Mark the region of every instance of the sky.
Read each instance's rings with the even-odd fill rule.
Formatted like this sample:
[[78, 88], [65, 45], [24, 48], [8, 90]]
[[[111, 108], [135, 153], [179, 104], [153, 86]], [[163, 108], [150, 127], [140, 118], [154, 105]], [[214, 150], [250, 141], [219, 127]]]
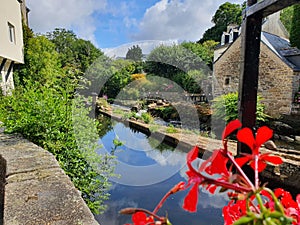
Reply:
[[[149, 40], [154, 42], [154, 40], [171, 42], [192, 41], [196, 41], [201, 38], [205, 30], [213, 26], [210, 20], [220, 5], [226, 2], [226, 0], [126, 0], [128, 1], [120, 0], [26, 0], [26, 4], [30, 10], [29, 17], [29, 25], [35, 33], [39, 33], [43, 34], [52, 31], [56, 28], [64, 28], [68, 30], [72, 30], [79, 38], [89, 40], [99, 48], [104, 49], [111, 49], [128, 43], [137, 42], [141, 43]], [[231, 3], [241, 4], [244, 0], [232, 0]]]

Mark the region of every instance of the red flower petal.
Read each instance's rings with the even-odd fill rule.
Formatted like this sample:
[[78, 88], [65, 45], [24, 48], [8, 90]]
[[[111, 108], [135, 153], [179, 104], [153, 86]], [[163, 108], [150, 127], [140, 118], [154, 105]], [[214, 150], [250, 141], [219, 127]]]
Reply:
[[277, 189], [276, 189], [274, 193], [275, 193], [275, 196], [279, 198], [281, 202], [285, 209], [286, 208], [293, 207], [293, 208], [297, 208], [298, 206], [298, 204], [293, 200], [292, 196], [289, 192], [284, 190], [284, 189], [279, 188]]
[[198, 154], [199, 150], [197, 146], [196, 146], [192, 149], [191, 149], [187, 155], [187, 162], [190, 163], [198, 157]]
[[234, 131], [242, 126], [241, 122], [238, 120], [234, 120], [230, 122], [229, 122], [225, 128], [222, 135], [222, 140], [224, 140], [228, 136]]
[[244, 128], [240, 130], [239, 131], [237, 134], [237, 139], [241, 142], [245, 144], [253, 151], [255, 147], [255, 143], [256, 143], [254, 138], [252, 130], [249, 128]]
[[235, 160], [240, 167], [241, 167], [246, 163], [252, 159], [252, 156], [250, 155], [246, 155], [246, 156], [238, 158], [235, 159]]
[[282, 164], [283, 162], [282, 158], [278, 156], [275, 156], [267, 154], [263, 154], [260, 156], [260, 160], [263, 160], [270, 163], [277, 165]]
[[184, 201], [183, 205], [183, 209], [184, 209], [190, 212], [196, 212], [197, 208], [198, 196], [198, 183], [197, 183], [193, 185], [193, 186], [185, 198]]
[[298, 210], [300, 210], [300, 194], [298, 194], [296, 198], [296, 199], [298, 206]]
[[256, 139], [256, 147], [258, 148], [267, 141], [273, 136], [273, 130], [272, 130], [269, 128], [265, 126], [262, 127], [261, 127], [257, 130]]
[[137, 224], [138, 225], [142, 225], [146, 223], [147, 217], [145, 213], [143, 212], [137, 212], [133, 214], [132, 217], [132, 221], [133, 221], [135, 225]]
[[218, 174], [222, 175], [229, 176], [229, 173], [227, 168], [226, 165], [228, 161], [228, 157], [223, 154], [222, 149], [220, 150], [215, 150], [210, 158], [205, 161], [210, 162], [210, 165], [206, 167], [205, 172], [206, 172], [211, 175]]
[[[265, 161], [259, 160], [258, 161], [258, 166], [257, 170], [258, 172], [262, 172], [266, 167], [267, 165]], [[255, 170], [255, 161], [253, 161], [255, 160], [251, 161], [250, 165], [253, 170]]]
[[206, 189], [212, 194], [214, 194], [217, 188], [217, 186], [215, 185], [209, 185]]

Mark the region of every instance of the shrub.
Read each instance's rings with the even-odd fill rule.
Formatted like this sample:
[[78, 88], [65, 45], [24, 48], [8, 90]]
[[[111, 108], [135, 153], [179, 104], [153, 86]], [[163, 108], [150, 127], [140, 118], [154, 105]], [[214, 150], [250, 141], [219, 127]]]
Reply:
[[141, 117], [144, 123], [145, 122], [147, 124], [151, 123], [153, 120], [153, 119], [150, 113], [143, 113], [142, 112]]
[[[96, 122], [88, 117], [89, 109], [85, 108], [83, 102], [77, 98], [72, 99], [68, 92], [63, 88], [57, 89], [46, 87], [41, 87], [40, 84], [32, 84], [21, 90], [16, 90], [12, 96], [1, 97], [0, 114], [0, 119], [6, 127], [5, 131], [9, 133], [20, 133], [26, 138], [54, 154], [60, 165], [71, 179], [77, 189], [79, 189], [92, 212], [99, 213], [106, 208], [102, 202], [108, 198], [106, 191], [110, 185], [107, 178], [113, 173], [112, 158], [107, 155], [98, 155], [95, 151], [98, 146], [96, 141], [98, 138], [97, 132], [94, 128]], [[72, 124], [76, 124], [75, 128]]]
[[[213, 111], [213, 116], [214, 114], [215, 119], [224, 121], [227, 123], [233, 120], [238, 118], [238, 94], [237, 92], [235, 93], [231, 93], [224, 95], [222, 95], [214, 99], [212, 107]], [[256, 120], [258, 124], [260, 124], [264, 122], [266, 122], [269, 117], [268, 115], [264, 113], [264, 106], [261, 102], [261, 98], [259, 97], [258, 96], [257, 103]]]

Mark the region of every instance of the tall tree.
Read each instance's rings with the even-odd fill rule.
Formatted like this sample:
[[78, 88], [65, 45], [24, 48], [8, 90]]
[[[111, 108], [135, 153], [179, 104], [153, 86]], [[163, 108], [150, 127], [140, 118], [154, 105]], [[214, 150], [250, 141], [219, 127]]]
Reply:
[[212, 40], [208, 40], [210, 41], [205, 41], [202, 45], [201, 43], [187, 42], [182, 43], [181, 45], [192, 52], [198, 56], [212, 69], [213, 58], [214, 54], [214, 47], [219, 43]]
[[60, 55], [61, 62], [63, 67], [69, 67], [78, 69], [83, 74], [89, 66], [99, 57], [104, 54], [98, 49], [89, 41], [77, 38], [73, 31], [62, 29], [57, 28], [52, 32], [48, 32], [46, 35], [50, 41], [51, 40], [56, 46], [56, 50]]
[[290, 37], [290, 41], [291, 45], [300, 49], [300, 4], [297, 4], [293, 6], [293, 17], [291, 26]]
[[234, 4], [227, 2], [220, 6], [212, 18], [212, 21], [215, 25], [204, 32], [203, 37], [198, 41], [201, 43], [208, 40], [213, 40], [219, 42], [222, 34], [226, 30], [228, 25], [233, 24], [240, 25], [242, 21], [242, 10], [245, 6], [245, 4], [241, 5], [237, 4]]
[[126, 60], [127, 59], [135, 61], [141, 61], [142, 59], [143, 54], [142, 53], [142, 49], [137, 45], [133, 45], [132, 47], [128, 49], [126, 56]]

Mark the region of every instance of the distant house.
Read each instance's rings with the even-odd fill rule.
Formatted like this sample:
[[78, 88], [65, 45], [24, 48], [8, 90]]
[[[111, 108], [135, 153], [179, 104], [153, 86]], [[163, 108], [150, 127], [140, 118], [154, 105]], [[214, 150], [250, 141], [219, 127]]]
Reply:
[[0, 0], [0, 70], [1, 74], [0, 79], [1, 88], [4, 95], [9, 94], [14, 87], [13, 74], [13, 70], [14, 64], [24, 63], [23, 43], [22, 20], [22, 10], [24, 11], [24, 15], [25, 23], [27, 22], [27, 15], [28, 9], [26, 8], [24, 0]]
[[[272, 15], [266, 19], [263, 25], [263, 31], [261, 35], [261, 46], [259, 72], [259, 78], [258, 93], [263, 99], [263, 103], [265, 104], [267, 113], [273, 117], [277, 117], [284, 114], [289, 114], [293, 113], [294, 107], [298, 107], [294, 103], [294, 97], [300, 86], [300, 50], [296, 48], [292, 48], [289, 43], [287, 33], [279, 19], [279, 13]], [[230, 27], [228, 31], [222, 35], [221, 45], [215, 50], [214, 59], [213, 82], [213, 94], [215, 98], [220, 95], [238, 91], [240, 71], [241, 53], [241, 37], [236, 35], [239, 29], [235, 27]]]

